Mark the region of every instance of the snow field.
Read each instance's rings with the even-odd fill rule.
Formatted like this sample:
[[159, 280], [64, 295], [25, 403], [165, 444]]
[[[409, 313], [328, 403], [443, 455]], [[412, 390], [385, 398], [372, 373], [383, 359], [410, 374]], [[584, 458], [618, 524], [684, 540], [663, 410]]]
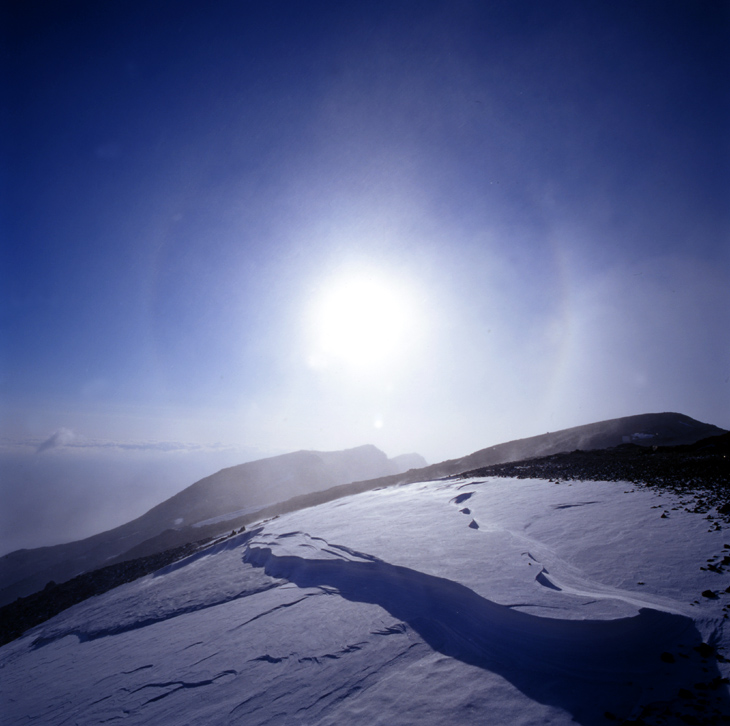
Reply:
[[708, 600], [700, 592], [727, 588], [727, 576], [698, 568], [723, 548], [723, 532], [709, 532], [702, 516], [672, 509], [672, 497], [615, 483], [493, 479], [428, 482], [365, 493], [280, 517], [146, 577], [75, 606], [0, 649], [0, 699], [5, 706], [0, 722], [10, 724], [433, 724], [607, 724], [606, 712], [629, 718], [669, 710], [676, 715], [688, 704], [677, 697], [680, 689], [709, 683], [693, 702], [708, 713], [730, 712], [727, 688], [717, 679], [729, 675], [727, 665], [694, 650], [703, 640], [721, 649], [728, 646], [724, 615], [730, 594]]

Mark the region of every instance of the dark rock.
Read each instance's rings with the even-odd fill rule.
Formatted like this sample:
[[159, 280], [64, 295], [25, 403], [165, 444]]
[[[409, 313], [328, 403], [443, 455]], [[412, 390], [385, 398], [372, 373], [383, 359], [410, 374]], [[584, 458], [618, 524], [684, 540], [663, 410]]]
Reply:
[[715, 649], [707, 643], [701, 643], [701, 644], [693, 648], [701, 657], [705, 658], [709, 658], [715, 654]]

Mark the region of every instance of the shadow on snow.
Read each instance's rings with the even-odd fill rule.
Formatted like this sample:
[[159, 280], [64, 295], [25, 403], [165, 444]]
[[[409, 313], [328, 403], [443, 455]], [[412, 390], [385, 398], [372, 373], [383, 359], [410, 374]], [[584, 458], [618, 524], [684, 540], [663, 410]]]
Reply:
[[730, 712], [730, 702], [714, 658], [702, 657], [693, 649], [703, 642], [691, 618], [645, 608], [633, 617], [603, 621], [560, 620], [526, 614], [492, 602], [459, 583], [390, 564], [366, 554], [352, 553], [367, 561], [321, 560], [275, 555], [270, 548], [251, 545], [244, 558], [247, 563], [264, 568], [267, 575], [286, 579], [302, 588], [333, 587], [347, 600], [378, 605], [413, 629], [434, 650], [468, 664], [499, 674], [532, 700], [569, 711], [576, 722], [588, 726], [608, 723], [606, 713], [622, 719], [641, 706], [651, 712], [677, 716], [678, 703], [689, 707], [687, 690], [680, 699], [680, 685], [688, 689], [700, 688], [717, 702], [711, 708], [715, 713]]

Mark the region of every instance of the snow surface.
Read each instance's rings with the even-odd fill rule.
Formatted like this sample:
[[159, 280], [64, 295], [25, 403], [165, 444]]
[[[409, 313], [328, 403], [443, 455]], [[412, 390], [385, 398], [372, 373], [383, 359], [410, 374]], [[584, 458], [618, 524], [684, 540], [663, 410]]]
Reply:
[[[730, 714], [730, 694], [720, 678], [730, 675], [729, 665], [694, 649], [704, 641], [724, 653], [729, 643], [725, 612], [730, 603], [727, 574], [699, 568], [725, 551], [722, 531], [708, 531], [707, 519], [677, 506], [677, 497], [621, 483], [589, 482], [553, 483], [535, 480], [479, 479], [427, 482], [363, 493], [271, 520], [139, 580], [73, 607], [0, 649], [0, 719], [3, 724], [358, 724], [610, 724], [642, 714], [645, 723], [675, 723], [686, 712], [702, 718]], [[719, 594], [712, 599], [700, 594], [710, 589]]]

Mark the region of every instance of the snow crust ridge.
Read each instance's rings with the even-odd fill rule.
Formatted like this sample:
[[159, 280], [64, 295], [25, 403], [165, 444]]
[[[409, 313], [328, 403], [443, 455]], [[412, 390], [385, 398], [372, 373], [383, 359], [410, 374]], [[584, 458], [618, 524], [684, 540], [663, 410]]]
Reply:
[[[492, 602], [459, 583], [400, 566], [295, 531], [287, 534], [251, 539], [244, 554], [244, 562], [263, 569], [269, 577], [285, 579], [303, 589], [328, 588], [351, 602], [376, 604], [417, 633], [434, 650], [468, 664], [500, 674], [533, 699], [569, 710], [582, 723], [594, 722], [583, 713], [588, 703], [599, 704], [603, 711], [627, 712], [645, 690], [658, 692], [670, 673], [674, 679], [683, 668], [682, 681], [695, 682], [704, 675], [696, 662], [688, 660], [668, 667], [659, 656], [663, 652], [700, 645], [702, 639], [690, 617], [643, 607], [636, 616], [605, 621], [565, 620], [535, 616]], [[592, 692], [591, 698], [576, 697], [577, 685]]]
[[[281, 582], [267, 577], [262, 573], [249, 568], [240, 569], [240, 548], [261, 530], [252, 530], [212, 545], [139, 580], [120, 587], [105, 595], [109, 600], [93, 598], [70, 609], [61, 617], [49, 621], [28, 632], [34, 651], [69, 636], [77, 637], [80, 644], [141, 629], [191, 614], [204, 611], [276, 588]], [[211, 580], [215, 582], [219, 578], [216, 587], [210, 588]]]
[[112, 627], [102, 627], [83, 629], [67, 629], [63, 627], [59, 629], [50, 629], [48, 633], [36, 638], [33, 642], [32, 648], [36, 649], [50, 644], [70, 635], [78, 638], [79, 642], [87, 642], [110, 636], [118, 635], [167, 621], [181, 616], [219, 606], [235, 600], [264, 592], [277, 586], [277, 583], [267, 583], [252, 589], [247, 588], [235, 594], [204, 602], [166, 610], [159, 614], [144, 618], [136, 618]]

